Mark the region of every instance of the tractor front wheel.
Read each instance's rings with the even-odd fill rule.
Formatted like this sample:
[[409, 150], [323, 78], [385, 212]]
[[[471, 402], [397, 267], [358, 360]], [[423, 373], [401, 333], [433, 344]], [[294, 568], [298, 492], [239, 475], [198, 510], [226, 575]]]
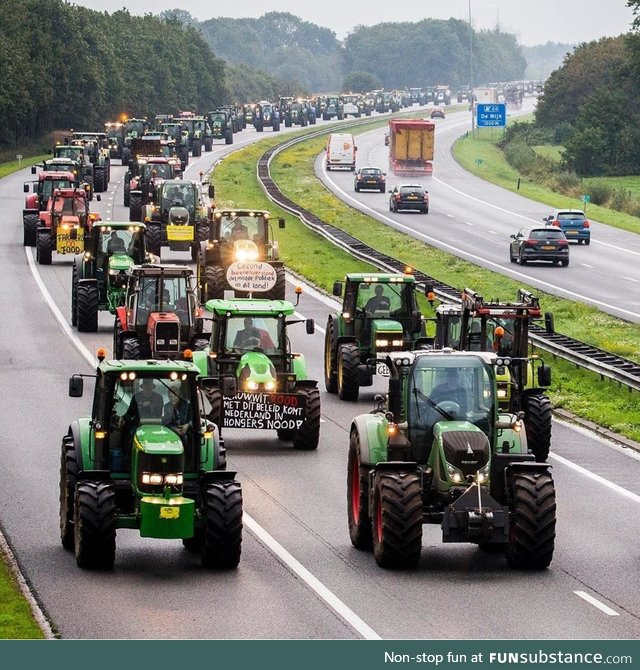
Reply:
[[117, 315], [114, 323], [113, 346], [113, 354], [114, 358], [118, 360], [122, 358], [122, 325]]
[[49, 231], [38, 232], [36, 239], [36, 259], [39, 265], [50, 265], [52, 261], [52, 252], [51, 235]]
[[140, 347], [140, 343], [138, 338], [134, 336], [130, 336], [124, 338], [122, 342], [122, 359], [127, 360], [139, 360], [141, 357]]
[[318, 447], [321, 417], [321, 405], [319, 389], [315, 388], [301, 390], [306, 397], [305, 419], [301, 425], [294, 433], [292, 439], [294, 448], [300, 450], [314, 450]]
[[349, 534], [354, 547], [364, 550], [369, 550], [373, 547], [371, 520], [369, 513], [369, 493], [368, 470], [361, 465], [360, 458], [360, 442], [358, 432], [353, 429], [350, 439], [348, 459], [347, 486], [347, 507]]
[[78, 332], [97, 332], [98, 328], [98, 308], [99, 296], [97, 283], [90, 284], [78, 284], [77, 289], [77, 298], [76, 302], [77, 310], [77, 315], [76, 319]]
[[522, 569], [544, 569], [551, 563], [554, 549], [556, 517], [555, 485], [549, 472], [535, 473], [537, 472], [514, 474], [512, 484], [512, 502], [507, 559], [511, 567]]
[[526, 432], [528, 449], [534, 454], [537, 462], [546, 462], [550, 451], [552, 423], [552, 409], [550, 400], [544, 393], [533, 393], [523, 397], [523, 410], [525, 413], [524, 421]]
[[148, 223], [145, 234], [146, 236], [146, 244], [148, 252], [157, 256], [160, 257], [161, 253], [161, 248], [162, 232], [160, 224], [154, 224]]
[[201, 560], [204, 567], [233, 569], [237, 567], [241, 554], [242, 530], [242, 492], [240, 483], [236, 481], [222, 481], [207, 485], [204, 492], [203, 501], [204, 508], [202, 516], [204, 520], [203, 538], [201, 550]]
[[106, 482], [84, 481], [77, 484], [75, 493], [74, 508], [74, 531], [76, 560], [79, 567], [93, 569], [112, 569], [115, 559], [116, 537], [116, 514], [115, 493], [112, 485]]
[[142, 194], [139, 192], [134, 192], [130, 193], [129, 208], [129, 220], [135, 222], [142, 222]]
[[336, 363], [336, 349], [334, 345], [334, 332], [335, 328], [333, 319], [329, 319], [327, 325], [325, 334], [324, 355], [324, 371], [325, 387], [328, 393], [337, 393], [338, 389]]
[[375, 488], [372, 525], [374, 557], [379, 566], [386, 568], [413, 568], [419, 563], [422, 540], [422, 491], [418, 474], [411, 472], [384, 472], [378, 474]]
[[25, 214], [23, 217], [23, 246], [27, 246], [32, 247], [36, 245], [37, 233], [37, 227], [39, 219], [38, 214]]
[[212, 151], [213, 141], [211, 137], [206, 137], [204, 140], [204, 151], [206, 152], [210, 152]]
[[101, 193], [106, 191], [108, 186], [108, 182], [106, 169], [103, 167], [95, 167], [94, 170], [94, 187], [95, 191]]
[[71, 320], [72, 326], [77, 326], [77, 301], [78, 279], [78, 273], [76, 265], [74, 261], [72, 272], [71, 302]]
[[228, 128], [225, 132], [224, 134], [225, 144], [229, 145], [233, 144], [233, 133], [231, 128]]
[[359, 350], [357, 345], [353, 343], [343, 343], [338, 348], [337, 375], [337, 387], [338, 395], [341, 400], [352, 401], [357, 401], [359, 393], [359, 379], [358, 375], [359, 355]]
[[60, 521], [60, 532], [61, 542], [64, 548], [70, 550], [74, 550], [74, 528], [73, 524], [74, 514], [74, 497], [78, 470], [76, 456], [76, 451], [72, 435], [68, 434], [63, 438], [61, 454], [60, 475], [59, 517]]

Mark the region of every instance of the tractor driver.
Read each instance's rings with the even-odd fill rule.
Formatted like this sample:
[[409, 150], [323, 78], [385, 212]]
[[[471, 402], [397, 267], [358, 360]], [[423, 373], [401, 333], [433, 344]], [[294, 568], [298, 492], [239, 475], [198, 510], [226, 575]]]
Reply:
[[242, 239], [247, 239], [249, 238], [247, 226], [243, 222], [239, 217], [235, 221], [233, 226], [231, 230], [230, 237], [231, 241]]
[[239, 330], [236, 334], [233, 345], [233, 348], [239, 351], [249, 350], [257, 347], [265, 349], [275, 349], [274, 344], [268, 332], [254, 326], [252, 317], [244, 317], [244, 329]]
[[462, 414], [466, 413], [469, 406], [467, 389], [461, 381], [459, 377], [459, 370], [456, 368], [447, 368], [445, 371], [445, 381], [436, 386], [429, 395], [430, 399], [436, 404], [440, 404], [447, 401], [455, 403], [458, 405]]
[[127, 253], [126, 245], [123, 239], [122, 239], [114, 229], [111, 233], [109, 238], [107, 242], [107, 254], [111, 255], [114, 253]]
[[384, 286], [381, 284], [376, 284], [375, 289], [375, 295], [368, 300], [364, 307], [365, 313], [369, 316], [374, 316], [376, 311], [389, 311], [390, 307], [390, 298], [384, 294]]

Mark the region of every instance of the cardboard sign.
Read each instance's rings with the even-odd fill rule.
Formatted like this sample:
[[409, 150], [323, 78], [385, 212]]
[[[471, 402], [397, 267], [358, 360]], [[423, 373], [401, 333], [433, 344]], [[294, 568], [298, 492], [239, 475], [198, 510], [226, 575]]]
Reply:
[[79, 228], [65, 231], [59, 228], [56, 237], [56, 250], [58, 254], [78, 254], [84, 252], [84, 228]]
[[194, 241], [194, 226], [188, 225], [167, 225], [166, 228], [168, 241]]
[[222, 426], [246, 429], [259, 429], [276, 430], [281, 429], [296, 430], [301, 426], [305, 418], [306, 408], [306, 396], [287, 393], [240, 393], [230, 397], [223, 397]]
[[271, 290], [275, 286], [277, 277], [276, 271], [272, 266], [267, 263], [257, 261], [249, 261], [245, 262], [236, 262], [230, 265], [227, 271], [226, 276], [230, 287], [234, 290], [252, 293], [258, 293]]

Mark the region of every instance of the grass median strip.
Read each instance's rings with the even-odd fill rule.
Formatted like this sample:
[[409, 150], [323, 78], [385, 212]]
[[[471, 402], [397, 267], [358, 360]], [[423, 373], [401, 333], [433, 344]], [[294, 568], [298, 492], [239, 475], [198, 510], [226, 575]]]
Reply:
[[[446, 283], [460, 288], [471, 287], [487, 298], [513, 299], [523, 284], [479, 267], [404, 235], [348, 206], [336, 197], [314, 176], [313, 161], [324, 148], [327, 138], [321, 137], [308, 140], [282, 152], [271, 162], [272, 177], [285, 194], [324, 220], [345, 230], [375, 248], [382, 250]], [[581, 370], [565, 361], [551, 361], [554, 368], [554, 380], [551, 394], [554, 404], [635, 440], [640, 440], [640, 428], [637, 424], [637, 395], [612, 382], [602, 381], [598, 375]], [[619, 320], [591, 307], [545, 294], [532, 287], [524, 287], [539, 295], [544, 311], [553, 311], [558, 331], [633, 360], [640, 361], [640, 331], [636, 325]], [[298, 230], [303, 225], [294, 221], [283, 231], [278, 231], [282, 256], [288, 266], [325, 290], [330, 292], [333, 281], [348, 271], [360, 271], [363, 265], [310, 231]], [[269, 208], [275, 214], [257, 181], [254, 165], [267, 147], [280, 142], [280, 138], [271, 138], [226, 158], [215, 170], [216, 189], [226, 204]]]

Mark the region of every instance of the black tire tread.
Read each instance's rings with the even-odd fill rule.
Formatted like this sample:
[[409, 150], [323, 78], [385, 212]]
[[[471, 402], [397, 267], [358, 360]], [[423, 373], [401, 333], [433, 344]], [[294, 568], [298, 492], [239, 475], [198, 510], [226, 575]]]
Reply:
[[236, 481], [210, 483], [205, 490], [203, 500], [204, 509], [203, 514], [205, 521], [202, 545], [201, 559], [204, 567], [211, 568], [234, 569], [239, 563], [241, 554], [242, 532], [242, 491], [240, 483]]
[[103, 481], [97, 482], [84, 481], [77, 484], [74, 505], [74, 520], [75, 550], [76, 560], [79, 567], [93, 569], [112, 569], [115, 559], [116, 535], [116, 512], [115, 493], [111, 484]]

